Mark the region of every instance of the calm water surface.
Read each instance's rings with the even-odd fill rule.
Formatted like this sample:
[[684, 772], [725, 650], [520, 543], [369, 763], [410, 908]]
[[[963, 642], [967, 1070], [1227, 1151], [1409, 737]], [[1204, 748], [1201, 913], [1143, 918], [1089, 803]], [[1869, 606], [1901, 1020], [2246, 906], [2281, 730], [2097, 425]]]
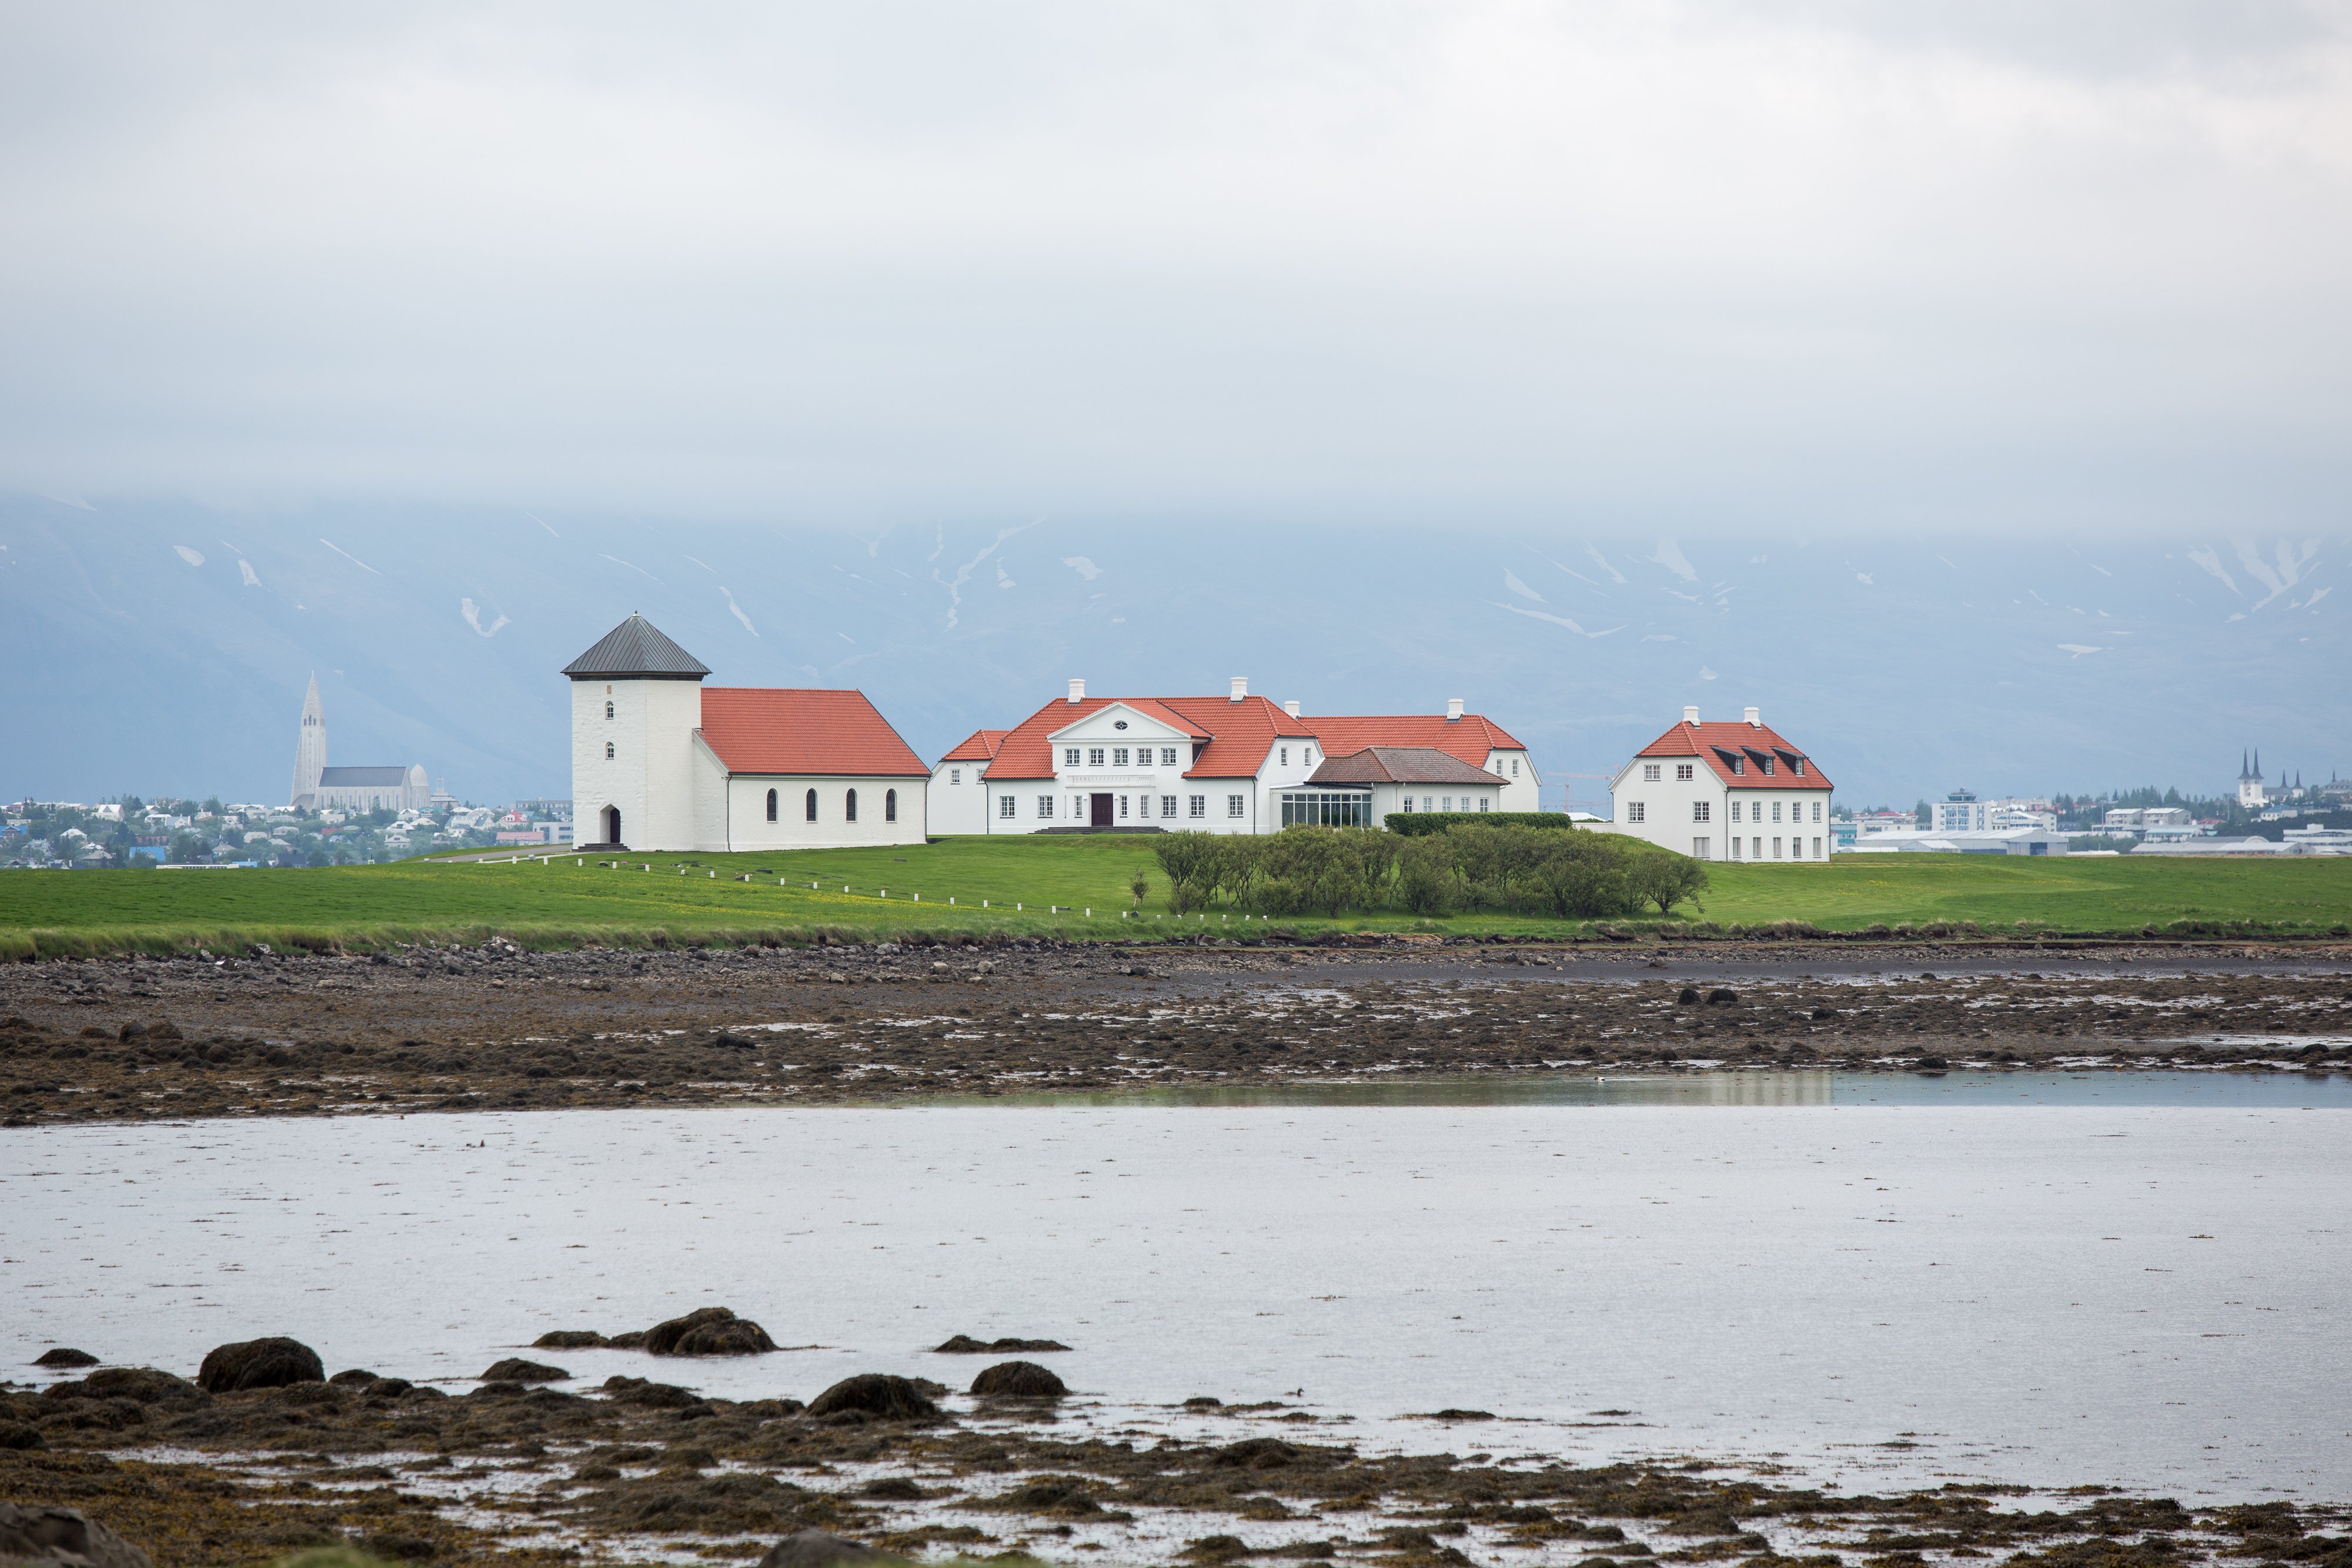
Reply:
[[[2097, 1481], [2196, 1497], [2298, 1496], [2352, 1502], [2352, 1422], [2341, 1312], [2352, 1291], [2344, 1079], [1954, 1073], [1937, 1080], [1760, 1073], [1529, 1091], [1519, 1082], [1370, 1086], [1255, 1102], [481, 1114], [0, 1131], [0, 1357], [22, 1364], [51, 1343], [189, 1372], [212, 1343], [272, 1332], [301, 1336], [337, 1367], [457, 1380], [551, 1327], [635, 1328], [714, 1301], [757, 1317], [791, 1353], [736, 1363], [677, 1364], [614, 1351], [552, 1354], [583, 1378], [653, 1374], [726, 1395], [808, 1395], [850, 1371], [894, 1370], [961, 1383], [978, 1365], [922, 1352], [950, 1333], [1053, 1335], [1078, 1348], [1053, 1361], [1102, 1422], [1168, 1421], [1148, 1407], [1205, 1393], [1231, 1401], [1287, 1396], [1362, 1445], [1610, 1457], [1682, 1452], [1781, 1462], [1847, 1485], [1960, 1477], [2051, 1485]], [[1517, 1419], [1445, 1429], [1410, 1417], [1451, 1406]]]

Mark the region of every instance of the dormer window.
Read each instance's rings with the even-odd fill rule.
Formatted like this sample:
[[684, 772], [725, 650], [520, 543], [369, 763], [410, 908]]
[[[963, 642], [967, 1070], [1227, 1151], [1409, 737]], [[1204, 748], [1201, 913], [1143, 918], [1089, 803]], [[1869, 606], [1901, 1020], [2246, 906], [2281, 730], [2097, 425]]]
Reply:
[[1761, 770], [1764, 776], [1769, 777], [1774, 774], [1774, 761], [1769, 758], [1759, 758]]
[[1805, 773], [1805, 764], [1803, 759], [1800, 758], [1791, 759], [1791, 767], [1792, 774], [1797, 777], [1803, 777]]
[[1729, 759], [1730, 770], [1735, 776], [1744, 774], [1744, 758], [1735, 756]]

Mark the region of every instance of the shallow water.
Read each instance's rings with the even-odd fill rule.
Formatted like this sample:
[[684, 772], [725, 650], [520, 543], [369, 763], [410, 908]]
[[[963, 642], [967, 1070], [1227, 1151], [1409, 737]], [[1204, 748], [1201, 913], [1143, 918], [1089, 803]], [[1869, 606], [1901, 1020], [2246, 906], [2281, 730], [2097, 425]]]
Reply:
[[[1106, 1422], [1192, 1421], [1139, 1409], [1206, 1393], [1232, 1401], [1286, 1396], [1365, 1445], [1609, 1457], [1674, 1451], [1780, 1461], [1847, 1485], [1961, 1477], [2048, 1486], [2097, 1481], [2193, 1497], [2352, 1499], [2340, 1304], [2352, 1295], [2345, 1110], [2274, 1103], [1852, 1103], [1833, 1079], [1824, 1105], [1516, 1103], [971, 1106], [477, 1114], [0, 1131], [0, 1357], [22, 1364], [50, 1343], [190, 1372], [210, 1344], [270, 1332], [298, 1334], [330, 1362], [415, 1377], [464, 1378], [550, 1327], [634, 1328], [714, 1301], [758, 1317], [791, 1353], [737, 1363], [676, 1364], [616, 1351], [549, 1354], [586, 1380], [625, 1370], [731, 1395], [808, 1395], [851, 1371], [896, 1370], [961, 1384], [984, 1362], [923, 1354], [949, 1333], [1053, 1335], [1078, 1348], [1051, 1360]], [[1401, 1418], [1452, 1406], [1521, 1419], [1455, 1428]], [[1945, 1080], [1871, 1080], [1887, 1093], [1966, 1088]], [[2211, 1075], [2175, 1085], [2179, 1095], [2263, 1081]]]

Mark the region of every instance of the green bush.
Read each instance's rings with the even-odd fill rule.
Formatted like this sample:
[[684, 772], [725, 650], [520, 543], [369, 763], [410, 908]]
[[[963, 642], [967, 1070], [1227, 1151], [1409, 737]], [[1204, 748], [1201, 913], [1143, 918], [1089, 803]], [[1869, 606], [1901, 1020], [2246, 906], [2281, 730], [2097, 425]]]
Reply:
[[1572, 830], [1577, 826], [1566, 813], [1544, 812], [1390, 812], [1383, 818], [1386, 831], [1402, 836], [1415, 837], [1444, 833], [1455, 827], [1466, 825], [1491, 826], [1509, 826], [1554, 830]]

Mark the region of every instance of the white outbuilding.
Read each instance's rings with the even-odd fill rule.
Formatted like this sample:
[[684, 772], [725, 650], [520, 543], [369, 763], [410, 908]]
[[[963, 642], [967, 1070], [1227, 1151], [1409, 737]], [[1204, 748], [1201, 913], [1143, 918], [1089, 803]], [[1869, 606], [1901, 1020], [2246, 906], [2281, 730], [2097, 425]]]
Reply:
[[582, 847], [707, 852], [755, 851], [923, 841], [929, 768], [858, 690], [703, 687], [709, 668], [635, 613], [563, 670], [572, 684], [572, 797]]
[[1828, 810], [1832, 787], [1806, 753], [1761, 723], [1758, 707], [1747, 707], [1743, 720], [1701, 723], [1696, 706], [1685, 707], [1683, 720], [1637, 753], [1612, 781], [1612, 830], [1701, 860], [1827, 862], [1831, 852]]

